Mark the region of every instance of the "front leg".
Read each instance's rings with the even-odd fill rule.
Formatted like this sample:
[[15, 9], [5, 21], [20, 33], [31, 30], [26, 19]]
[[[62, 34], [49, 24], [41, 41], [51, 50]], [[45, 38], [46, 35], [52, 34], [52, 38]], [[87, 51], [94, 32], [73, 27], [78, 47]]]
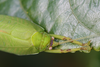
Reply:
[[57, 49], [47, 50], [44, 52], [53, 53], [64, 53], [73, 52], [85, 50], [89, 52], [90, 52], [91, 48], [88, 46], [83, 46], [79, 48], [66, 49], [62, 50], [64, 49]]
[[63, 40], [68, 40], [68, 41], [72, 40], [71, 42], [82, 46], [89, 46], [90, 44], [90, 40], [87, 44], [86, 42], [85, 44], [78, 41], [74, 40], [71, 39], [71, 38], [59, 35], [51, 34], [49, 35], [55, 38], [57, 38]]

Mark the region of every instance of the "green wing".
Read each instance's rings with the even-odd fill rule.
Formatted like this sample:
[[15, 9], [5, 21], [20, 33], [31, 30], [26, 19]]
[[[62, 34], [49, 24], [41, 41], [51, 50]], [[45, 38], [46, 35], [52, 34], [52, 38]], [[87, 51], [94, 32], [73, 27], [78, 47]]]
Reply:
[[7, 16], [3, 15], [0, 15], [0, 50], [5, 51], [11, 53], [13, 53], [19, 55], [21, 55], [34, 54], [38, 53], [38, 52], [33, 45], [31, 41], [31, 37], [34, 33], [38, 31], [39, 33], [39, 31], [43, 31], [43, 29], [39, 26], [33, 23], [32, 23], [29, 21], [22, 19], [14, 17]]

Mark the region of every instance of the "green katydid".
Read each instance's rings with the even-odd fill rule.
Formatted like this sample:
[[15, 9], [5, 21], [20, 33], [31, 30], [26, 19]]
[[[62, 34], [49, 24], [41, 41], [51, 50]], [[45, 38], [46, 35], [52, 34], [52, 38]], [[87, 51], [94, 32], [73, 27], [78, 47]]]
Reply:
[[[34, 23], [31, 23], [31, 22], [20, 18], [8, 16], [2, 15], [0, 15], [0, 50], [10, 53], [12, 53], [18, 55], [25, 55], [36, 54], [43, 51], [53, 53], [65, 53], [74, 51], [83, 50], [91, 50], [90, 45], [89, 47], [90, 43], [90, 40], [89, 42], [84, 44], [78, 41], [74, 40], [71, 39], [71, 38], [63, 36], [52, 34], [48, 34], [45, 32], [44, 32], [43, 28], [39, 26]], [[72, 40], [71, 42], [79, 45], [84, 46], [80, 48], [76, 48], [64, 50], [59, 49], [55, 50], [57, 49], [52, 49], [52, 47], [54, 47], [60, 44], [59, 42], [55, 42], [54, 39], [55, 38], [57, 38], [63, 40]]]

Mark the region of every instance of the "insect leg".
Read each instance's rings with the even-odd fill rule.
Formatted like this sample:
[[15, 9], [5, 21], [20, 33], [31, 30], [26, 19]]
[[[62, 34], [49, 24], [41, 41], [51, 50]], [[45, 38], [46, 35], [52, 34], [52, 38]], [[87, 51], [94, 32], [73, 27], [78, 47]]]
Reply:
[[87, 44], [86, 42], [85, 44], [75, 40], [73, 40], [71, 38], [59, 35], [51, 34], [49, 35], [52, 36], [55, 38], [57, 38], [63, 40], [68, 40], [68, 41], [72, 40], [71, 42], [82, 46], [86, 46], [90, 45], [90, 40]]
[[47, 50], [44, 52], [55, 53], [63, 53], [74, 52], [83, 50], [87, 50], [90, 51], [92, 49], [88, 46], [85, 46], [78, 48], [67, 49], [61, 50], [63, 49], [57, 49]]

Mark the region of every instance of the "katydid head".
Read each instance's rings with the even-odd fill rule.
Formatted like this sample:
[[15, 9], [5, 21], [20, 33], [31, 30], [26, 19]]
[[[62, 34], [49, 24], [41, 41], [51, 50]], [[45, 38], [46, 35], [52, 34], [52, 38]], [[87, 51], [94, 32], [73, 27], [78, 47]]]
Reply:
[[39, 33], [41, 32], [36, 32], [32, 35], [31, 40], [36, 49], [40, 51], [39, 52], [43, 51], [48, 48], [46, 47], [49, 46], [50, 40], [51, 39], [49, 35], [47, 33], [43, 32]]

